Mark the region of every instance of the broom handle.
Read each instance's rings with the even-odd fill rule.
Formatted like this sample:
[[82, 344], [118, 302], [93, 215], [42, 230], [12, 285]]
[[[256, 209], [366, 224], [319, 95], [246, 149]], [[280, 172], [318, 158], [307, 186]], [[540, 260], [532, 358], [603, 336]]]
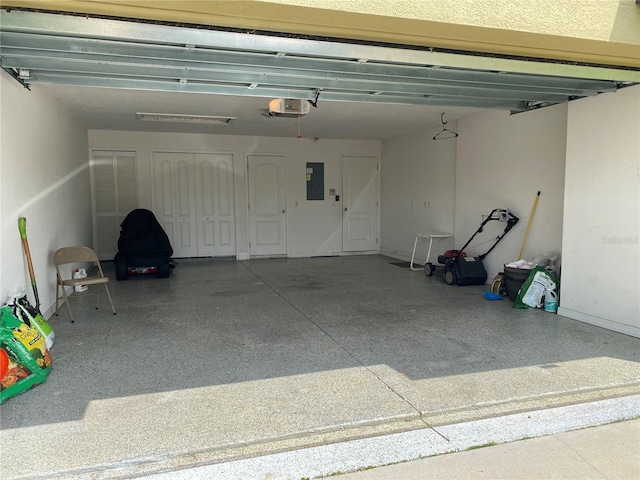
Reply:
[[518, 259], [522, 259], [522, 257], [530, 229], [533, 220], [537, 205], [540, 195], [541, 191], [538, 191], [533, 205], [532, 210], [527, 227], [523, 241], [518, 258]]

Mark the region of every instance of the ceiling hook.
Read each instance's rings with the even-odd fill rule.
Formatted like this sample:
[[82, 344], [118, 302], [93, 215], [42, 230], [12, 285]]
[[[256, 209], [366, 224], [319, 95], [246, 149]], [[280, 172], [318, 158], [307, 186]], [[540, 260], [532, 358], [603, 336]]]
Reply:
[[444, 118], [445, 113], [443, 112], [441, 115], [442, 131], [437, 134], [433, 137], [433, 140], [441, 140], [451, 138], [455, 138], [459, 136], [457, 132], [451, 131], [444, 126], [448, 123]]
[[309, 103], [315, 108], [317, 108], [318, 99], [320, 95], [321, 91], [321, 89], [315, 89], [314, 91], [315, 95], [315, 99], [313, 100], [308, 100]]

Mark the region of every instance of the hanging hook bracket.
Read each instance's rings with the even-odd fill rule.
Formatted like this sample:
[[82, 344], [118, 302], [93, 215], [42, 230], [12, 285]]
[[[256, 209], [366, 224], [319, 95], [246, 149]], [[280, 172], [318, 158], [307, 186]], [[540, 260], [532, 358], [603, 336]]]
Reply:
[[321, 93], [321, 89], [315, 89], [314, 91], [315, 95], [315, 99], [313, 100], [308, 100], [309, 103], [315, 108], [317, 108], [317, 105], [320, 94]]
[[441, 115], [442, 130], [437, 134], [433, 137], [433, 140], [440, 140], [454, 138], [458, 137], [458, 133], [450, 130], [445, 127], [445, 126], [448, 122], [444, 118], [445, 113], [443, 112]]

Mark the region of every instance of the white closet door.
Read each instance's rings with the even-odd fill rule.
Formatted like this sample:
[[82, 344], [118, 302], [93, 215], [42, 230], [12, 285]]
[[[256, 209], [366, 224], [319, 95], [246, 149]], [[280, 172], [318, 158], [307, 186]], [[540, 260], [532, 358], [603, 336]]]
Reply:
[[194, 159], [192, 154], [168, 152], [153, 152], [153, 171], [154, 183], [153, 210], [159, 222], [165, 230], [173, 247], [175, 257], [194, 257], [198, 254], [197, 249], [195, 195]]
[[343, 165], [343, 252], [370, 251], [378, 250], [378, 170], [376, 157], [346, 157], [342, 157]]
[[94, 249], [101, 260], [112, 260], [117, 252], [117, 242], [120, 231], [120, 224], [129, 212], [137, 207], [138, 203], [136, 171], [136, 155], [133, 151], [93, 150], [91, 157], [91, 170], [93, 205]]
[[159, 153], [157, 152], [153, 154], [153, 211], [158, 221], [164, 229], [172, 246], [175, 244], [175, 235], [174, 231], [175, 217], [175, 210], [173, 197], [174, 187], [174, 176], [172, 154], [168, 153]]
[[195, 154], [196, 186], [197, 244], [198, 256], [230, 256], [235, 255], [235, 223], [233, 185], [233, 156], [229, 154]]

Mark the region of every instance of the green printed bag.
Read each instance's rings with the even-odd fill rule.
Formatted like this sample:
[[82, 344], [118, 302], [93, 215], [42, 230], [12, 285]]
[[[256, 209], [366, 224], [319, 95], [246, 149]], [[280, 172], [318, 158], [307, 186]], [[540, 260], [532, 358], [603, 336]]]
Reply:
[[51, 370], [52, 360], [44, 338], [37, 330], [32, 328], [14, 316], [10, 307], [0, 307], [0, 404], [4, 403], [7, 399], [22, 393], [36, 385], [44, 382]]
[[556, 291], [559, 287], [559, 283], [555, 276], [548, 272], [544, 267], [537, 266], [530, 272], [529, 276], [521, 286], [515, 299], [514, 308], [519, 309], [542, 308], [544, 304], [543, 298], [547, 291]]
[[12, 312], [14, 316], [32, 328], [36, 329], [44, 337], [48, 350], [52, 347], [54, 342], [55, 336], [54, 332], [50, 325], [39, 312], [39, 311], [30, 304], [25, 294], [18, 297], [14, 297], [8, 305], [12, 307]]

